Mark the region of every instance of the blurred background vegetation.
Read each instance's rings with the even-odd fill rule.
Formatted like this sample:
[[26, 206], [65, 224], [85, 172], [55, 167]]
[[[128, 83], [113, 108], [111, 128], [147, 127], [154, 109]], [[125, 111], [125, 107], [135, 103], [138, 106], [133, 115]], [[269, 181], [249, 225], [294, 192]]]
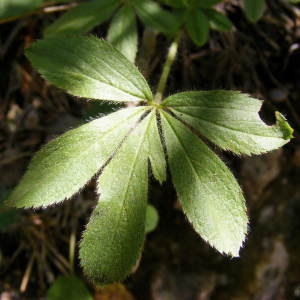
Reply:
[[[295, 130], [294, 140], [282, 149], [257, 157], [237, 157], [227, 153], [219, 153], [234, 172], [245, 193], [251, 222], [248, 237], [238, 259], [223, 257], [199, 238], [186, 221], [169, 181], [161, 189], [156, 181], [152, 180], [149, 198], [160, 214], [156, 230], [148, 234], [142, 260], [135, 273], [123, 283], [102, 288], [93, 286], [85, 280], [77, 260], [78, 242], [96, 200], [93, 182], [81, 193], [60, 205], [43, 210], [16, 210], [0, 206], [0, 299], [127, 299], [181, 300], [192, 299], [206, 300], [247, 299], [267, 300], [300, 299], [300, 147], [299, 140], [300, 118], [300, 8], [296, 1], [268, 0], [189, 1], [196, 10], [186, 8], [187, 1], [165, 0], [158, 2], [136, 0], [140, 8], [135, 10], [137, 17], [134, 30], [136, 37], [136, 56], [129, 52], [130, 59], [134, 61], [155, 89], [171, 38], [176, 26], [181, 26], [184, 31], [179, 50], [168, 84], [168, 93], [188, 90], [237, 89], [265, 100], [261, 115], [271, 125], [275, 109], [281, 111]], [[91, 119], [116, 110], [115, 104], [79, 100], [48, 84], [32, 68], [24, 55], [24, 49], [36, 39], [63, 32], [81, 34], [90, 33], [114, 41], [111, 25], [120, 4], [128, 2], [104, 0], [81, 1], [0, 0], [0, 204], [18, 183], [33, 154], [44, 144], [58, 135]], [[120, 38], [115, 45], [121, 47]], [[152, 215], [156, 224], [155, 209]], [[151, 229], [156, 225], [148, 224]]]

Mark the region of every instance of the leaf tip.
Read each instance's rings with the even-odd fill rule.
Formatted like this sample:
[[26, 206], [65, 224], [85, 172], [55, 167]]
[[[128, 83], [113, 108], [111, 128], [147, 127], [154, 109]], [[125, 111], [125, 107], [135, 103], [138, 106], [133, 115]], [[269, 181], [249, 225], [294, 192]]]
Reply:
[[276, 120], [276, 124], [283, 135], [283, 139], [288, 140], [292, 139], [294, 137], [293, 134], [294, 130], [293, 129], [289, 124], [286, 119], [282, 114], [277, 111], [275, 112]]

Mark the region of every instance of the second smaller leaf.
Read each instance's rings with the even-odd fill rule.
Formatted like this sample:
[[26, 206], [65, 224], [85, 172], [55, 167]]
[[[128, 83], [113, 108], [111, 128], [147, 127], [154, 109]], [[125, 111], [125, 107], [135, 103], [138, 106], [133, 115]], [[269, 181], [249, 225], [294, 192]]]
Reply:
[[84, 271], [96, 284], [107, 284], [122, 280], [132, 271], [140, 256], [145, 235], [145, 221], [147, 205], [148, 183], [148, 157], [146, 149], [145, 139], [149, 125], [150, 117], [148, 114], [131, 133], [120, 149], [112, 160], [105, 168], [98, 181], [98, 189], [100, 196], [99, 202], [92, 214], [90, 221], [84, 234], [80, 247], [80, 256]]
[[209, 20], [210, 25], [212, 29], [220, 31], [230, 31], [232, 28], [232, 24], [228, 17], [221, 13], [213, 9], [209, 9], [205, 10], [205, 14], [206, 14]]
[[108, 31], [107, 40], [128, 58], [132, 62], [134, 62], [136, 57], [138, 40], [137, 33], [137, 27], [135, 13], [131, 6], [125, 4], [116, 14], [112, 20]]
[[20, 183], [10, 195], [5, 204], [17, 207], [35, 207], [46, 206], [57, 203], [69, 198], [86, 185], [86, 184], [108, 160], [121, 143], [126, 136], [128, 132], [136, 123], [144, 112], [144, 108], [140, 107], [120, 110], [105, 117], [97, 119], [75, 129], [69, 131], [44, 146], [34, 157]]
[[81, 281], [78, 277], [74, 276], [61, 276], [55, 281], [49, 289], [47, 293], [47, 299], [50, 300], [61, 300], [65, 299], [72, 300], [92, 300], [93, 298], [91, 294], [86, 286], [83, 281]]
[[59, 19], [46, 28], [45, 32], [45, 36], [54, 36], [60, 34], [81, 34], [87, 32], [97, 25], [99, 25], [110, 17], [114, 10], [116, 9], [118, 1], [116, 0], [104, 0], [98, 1], [96, 0], [80, 4], [66, 13], [62, 15]]
[[144, 1], [136, 0], [134, 4], [135, 9], [137, 14], [144, 24], [145, 24], [151, 28], [167, 35], [171, 35], [175, 34], [178, 28], [179, 23], [173, 14], [161, 8], [159, 4], [151, 0]]
[[245, 13], [247, 17], [251, 22], [255, 22], [263, 15], [265, 8], [265, 0], [244, 0], [244, 5]]
[[190, 11], [187, 18], [186, 23], [186, 28], [188, 33], [190, 37], [197, 46], [202, 46], [206, 43], [208, 39], [209, 29], [209, 23], [207, 18], [201, 10], [196, 10], [198, 11]]

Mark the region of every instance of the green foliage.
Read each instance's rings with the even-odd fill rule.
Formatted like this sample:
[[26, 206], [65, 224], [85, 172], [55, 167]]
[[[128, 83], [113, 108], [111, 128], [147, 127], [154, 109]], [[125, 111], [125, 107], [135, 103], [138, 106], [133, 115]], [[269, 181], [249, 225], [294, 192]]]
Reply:
[[[186, 28], [189, 35], [194, 42], [199, 46], [203, 45], [207, 41], [208, 33], [207, 19], [211, 28], [215, 30], [226, 31], [231, 30], [232, 25], [229, 19], [223, 14], [217, 11], [214, 6], [223, 0], [160, 0], [160, 2], [171, 7], [171, 11], [163, 8], [156, 1], [150, 0], [130, 0], [126, 1], [114, 0], [88, 0], [83, 2], [79, 1], [76, 6], [63, 14], [53, 23], [46, 28], [44, 32], [45, 36], [56, 36], [59, 34], [83, 34], [88, 32], [96, 26], [101, 24], [108, 20], [115, 14], [111, 21], [108, 39], [118, 49], [133, 63], [137, 50], [137, 39], [136, 16], [138, 16], [142, 23], [154, 30], [169, 36], [175, 35], [181, 25], [182, 28]], [[47, 5], [47, 1], [39, 0], [2, 0], [0, 3], [0, 23], [34, 13], [43, 5]], [[249, 20], [255, 22], [262, 16], [265, 8], [265, 0], [244, 0], [244, 6], [246, 15]], [[70, 0], [57, 0], [53, 2], [59, 4], [73, 1]], [[288, 0], [292, 3], [298, 3], [298, 0]], [[184, 21], [177, 15], [185, 15]]]
[[196, 45], [201, 46], [205, 44], [208, 38], [209, 30], [209, 22], [207, 18], [204, 13], [200, 10], [196, 11], [190, 11], [187, 17], [186, 21], [186, 25], [187, 31], [190, 37]]
[[149, 125], [148, 134], [146, 138], [147, 148], [149, 158], [152, 169], [153, 174], [156, 180], [161, 184], [166, 180], [166, 167], [167, 169], [166, 163], [165, 156], [162, 145], [156, 118], [152, 118]]
[[76, 96], [95, 99], [99, 99], [115, 101], [144, 101], [152, 99], [152, 94], [149, 87], [144, 79], [135, 66], [131, 63], [118, 51], [105, 41], [100, 41], [95, 37], [70, 37], [67, 39], [64, 37], [57, 37], [39, 41], [27, 50], [27, 54], [33, 65], [48, 81], [57, 86], [64, 89], [69, 93]]
[[[129, 59], [132, 61], [136, 51], [136, 37], [135, 12], [143, 23], [153, 29], [168, 35], [174, 34], [178, 27], [178, 23], [174, 15], [160, 7], [155, 1], [147, 0], [132, 0], [123, 4], [112, 21], [111, 26], [112, 27], [107, 38], [117, 44], [117, 49], [126, 50], [122, 53], [128, 54], [132, 49], [134, 54], [130, 53]], [[97, 25], [99, 25], [111, 17], [111, 16], [120, 4], [119, 0], [90, 0], [90, 1], [80, 4], [66, 13], [46, 29], [45, 36], [61, 34], [75, 34], [85, 33], [89, 31]]]
[[210, 27], [215, 30], [222, 31], [230, 31], [232, 28], [232, 24], [230, 20], [224, 15], [213, 9], [206, 9], [204, 12], [208, 18], [209, 19]]
[[126, 57], [132, 62], [134, 62], [136, 57], [138, 40], [137, 33], [137, 27], [135, 14], [133, 8], [129, 5], [125, 5], [121, 7], [112, 20], [108, 31], [107, 40], [121, 52]]
[[185, 0], [160, 0], [160, 2], [166, 5], [170, 6], [174, 8], [183, 8], [187, 6], [187, 1]]
[[244, 5], [245, 13], [247, 17], [251, 22], [255, 22], [263, 15], [265, 8], [265, 0], [244, 0]]
[[[54, 0], [53, 2], [56, 4], [65, 3], [74, 2], [74, 0]], [[49, 0], [44, 0], [42, 1], [46, 2]]]
[[105, 167], [103, 172], [98, 180], [98, 190], [101, 200], [92, 215], [86, 231], [83, 236], [81, 244], [80, 254], [81, 262], [87, 275], [94, 281], [104, 283], [104, 284], [122, 280], [133, 268], [139, 258], [145, 235], [145, 218], [147, 205], [148, 183], [148, 166], [147, 162], [148, 156], [145, 147], [145, 140], [154, 114], [152, 113], [145, 118], [133, 131], [109, 165]]
[[50, 300], [62, 300], [66, 299], [71, 300], [92, 300], [93, 298], [83, 281], [78, 278], [79, 277], [73, 276], [61, 276], [52, 284], [47, 293], [47, 299]]
[[146, 212], [145, 229], [145, 233], [149, 233], [153, 231], [157, 226], [159, 221], [159, 217], [158, 213], [156, 209], [153, 205], [148, 205], [147, 208]]
[[172, 179], [184, 212], [196, 231], [207, 241], [219, 251], [234, 256], [238, 256], [240, 248], [245, 238], [247, 230], [247, 218], [244, 200], [240, 189], [236, 181], [231, 173], [225, 165], [206, 145], [179, 121], [163, 111], [162, 116], [162, 124], [166, 145], [168, 157], [168, 161], [171, 171]]
[[32, 11], [39, 7], [43, 0], [1, 0], [0, 3], [0, 22], [2, 18], [3, 19], [8, 19], [10, 18], [19, 16]]
[[224, 31], [230, 31], [232, 27], [231, 21], [223, 14], [217, 11], [213, 6], [222, 1], [218, 0], [199, 1], [187, 0], [166, 0], [162, 2], [174, 8], [178, 16], [182, 28], [186, 29], [188, 35], [194, 43], [198, 46], [203, 46], [207, 41], [209, 36], [209, 32], [210, 28], [215, 30]]
[[[161, 103], [152, 94], [146, 81], [136, 68], [117, 50], [104, 41], [93, 37], [56, 37], [33, 44], [26, 52], [32, 63], [47, 80], [70, 93], [77, 96], [101, 100], [134, 101], [142, 106], [123, 109], [70, 131], [52, 141], [35, 155], [19, 185], [8, 199], [7, 204], [17, 207], [34, 207], [50, 205], [69, 198], [83, 188], [90, 179], [98, 177], [99, 202], [92, 214], [80, 245], [80, 258], [84, 271], [95, 283], [104, 284], [124, 279], [138, 263], [146, 232], [150, 229], [146, 222], [148, 186], [148, 160], [151, 165], [153, 175], [161, 183], [166, 180], [166, 169], [168, 165], [173, 183], [184, 212], [195, 229], [205, 240], [222, 253], [237, 256], [245, 238], [248, 223], [244, 199], [235, 178], [224, 164], [199, 137], [199, 133], [223, 149], [239, 154], [261, 153], [275, 149], [287, 143], [292, 136], [292, 131], [284, 117], [277, 113], [277, 124], [268, 127], [259, 117], [261, 102], [246, 95], [232, 91], [188, 92], [172, 95]], [[176, 53], [168, 56], [165, 70], [169, 70]], [[163, 94], [164, 84], [159, 84], [159, 95]], [[169, 49], [175, 51], [178, 40]], [[164, 72], [164, 83], [169, 72]]]
[[94, 0], [84, 3], [80, 4], [66, 13], [62, 15], [59, 19], [48, 27], [45, 31], [45, 36], [50, 36], [60, 34], [74, 34], [74, 33], [78, 34], [87, 32], [97, 25], [98, 25], [107, 20], [112, 14], [116, 8], [118, 4], [119, 0], [102, 0], [100, 1]]
[[167, 35], [171, 35], [175, 34], [178, 28], [179, 24], [175, 16], [167, 11], [162, 9], [156, 2], [149, 0], [146, 1], [142, 0], [135, 0], [134, 5], [137, 14], [144, 24], [145, 24], [151, 28]]
[[260, 118], [258, 113], [263, 102], [235, 91], [220, 91], [212, 91], [190, 92], [179, 93], [171, 96], [164, 101], [163, 105], [169, 108], [173, 112], [196, 129], [199, 133], [207, 138], [221, 148], [225, 150], [229, 150], [237, 154], [260, 154], [283, 146], [292, 136], [292, 130], [285, 121], [283, 116], [278, 113], [276, 116], [277, 120], [276, 124], [272, 126], [267, 126]]

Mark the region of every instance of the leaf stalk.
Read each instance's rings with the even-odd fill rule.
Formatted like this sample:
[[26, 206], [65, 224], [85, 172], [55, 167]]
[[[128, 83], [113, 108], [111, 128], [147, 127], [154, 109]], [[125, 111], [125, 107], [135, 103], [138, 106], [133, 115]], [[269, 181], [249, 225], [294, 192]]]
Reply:
[[157, 91], [154, 97], [154, 103], [160, 104], [164, 93], [171, 68], [176, 57], [180, 40], [181, 36], [181, 31], [179, 31], [170, 46], [168, 52], [166, 60], [164, 64], [162, 73], [158, 84]]

